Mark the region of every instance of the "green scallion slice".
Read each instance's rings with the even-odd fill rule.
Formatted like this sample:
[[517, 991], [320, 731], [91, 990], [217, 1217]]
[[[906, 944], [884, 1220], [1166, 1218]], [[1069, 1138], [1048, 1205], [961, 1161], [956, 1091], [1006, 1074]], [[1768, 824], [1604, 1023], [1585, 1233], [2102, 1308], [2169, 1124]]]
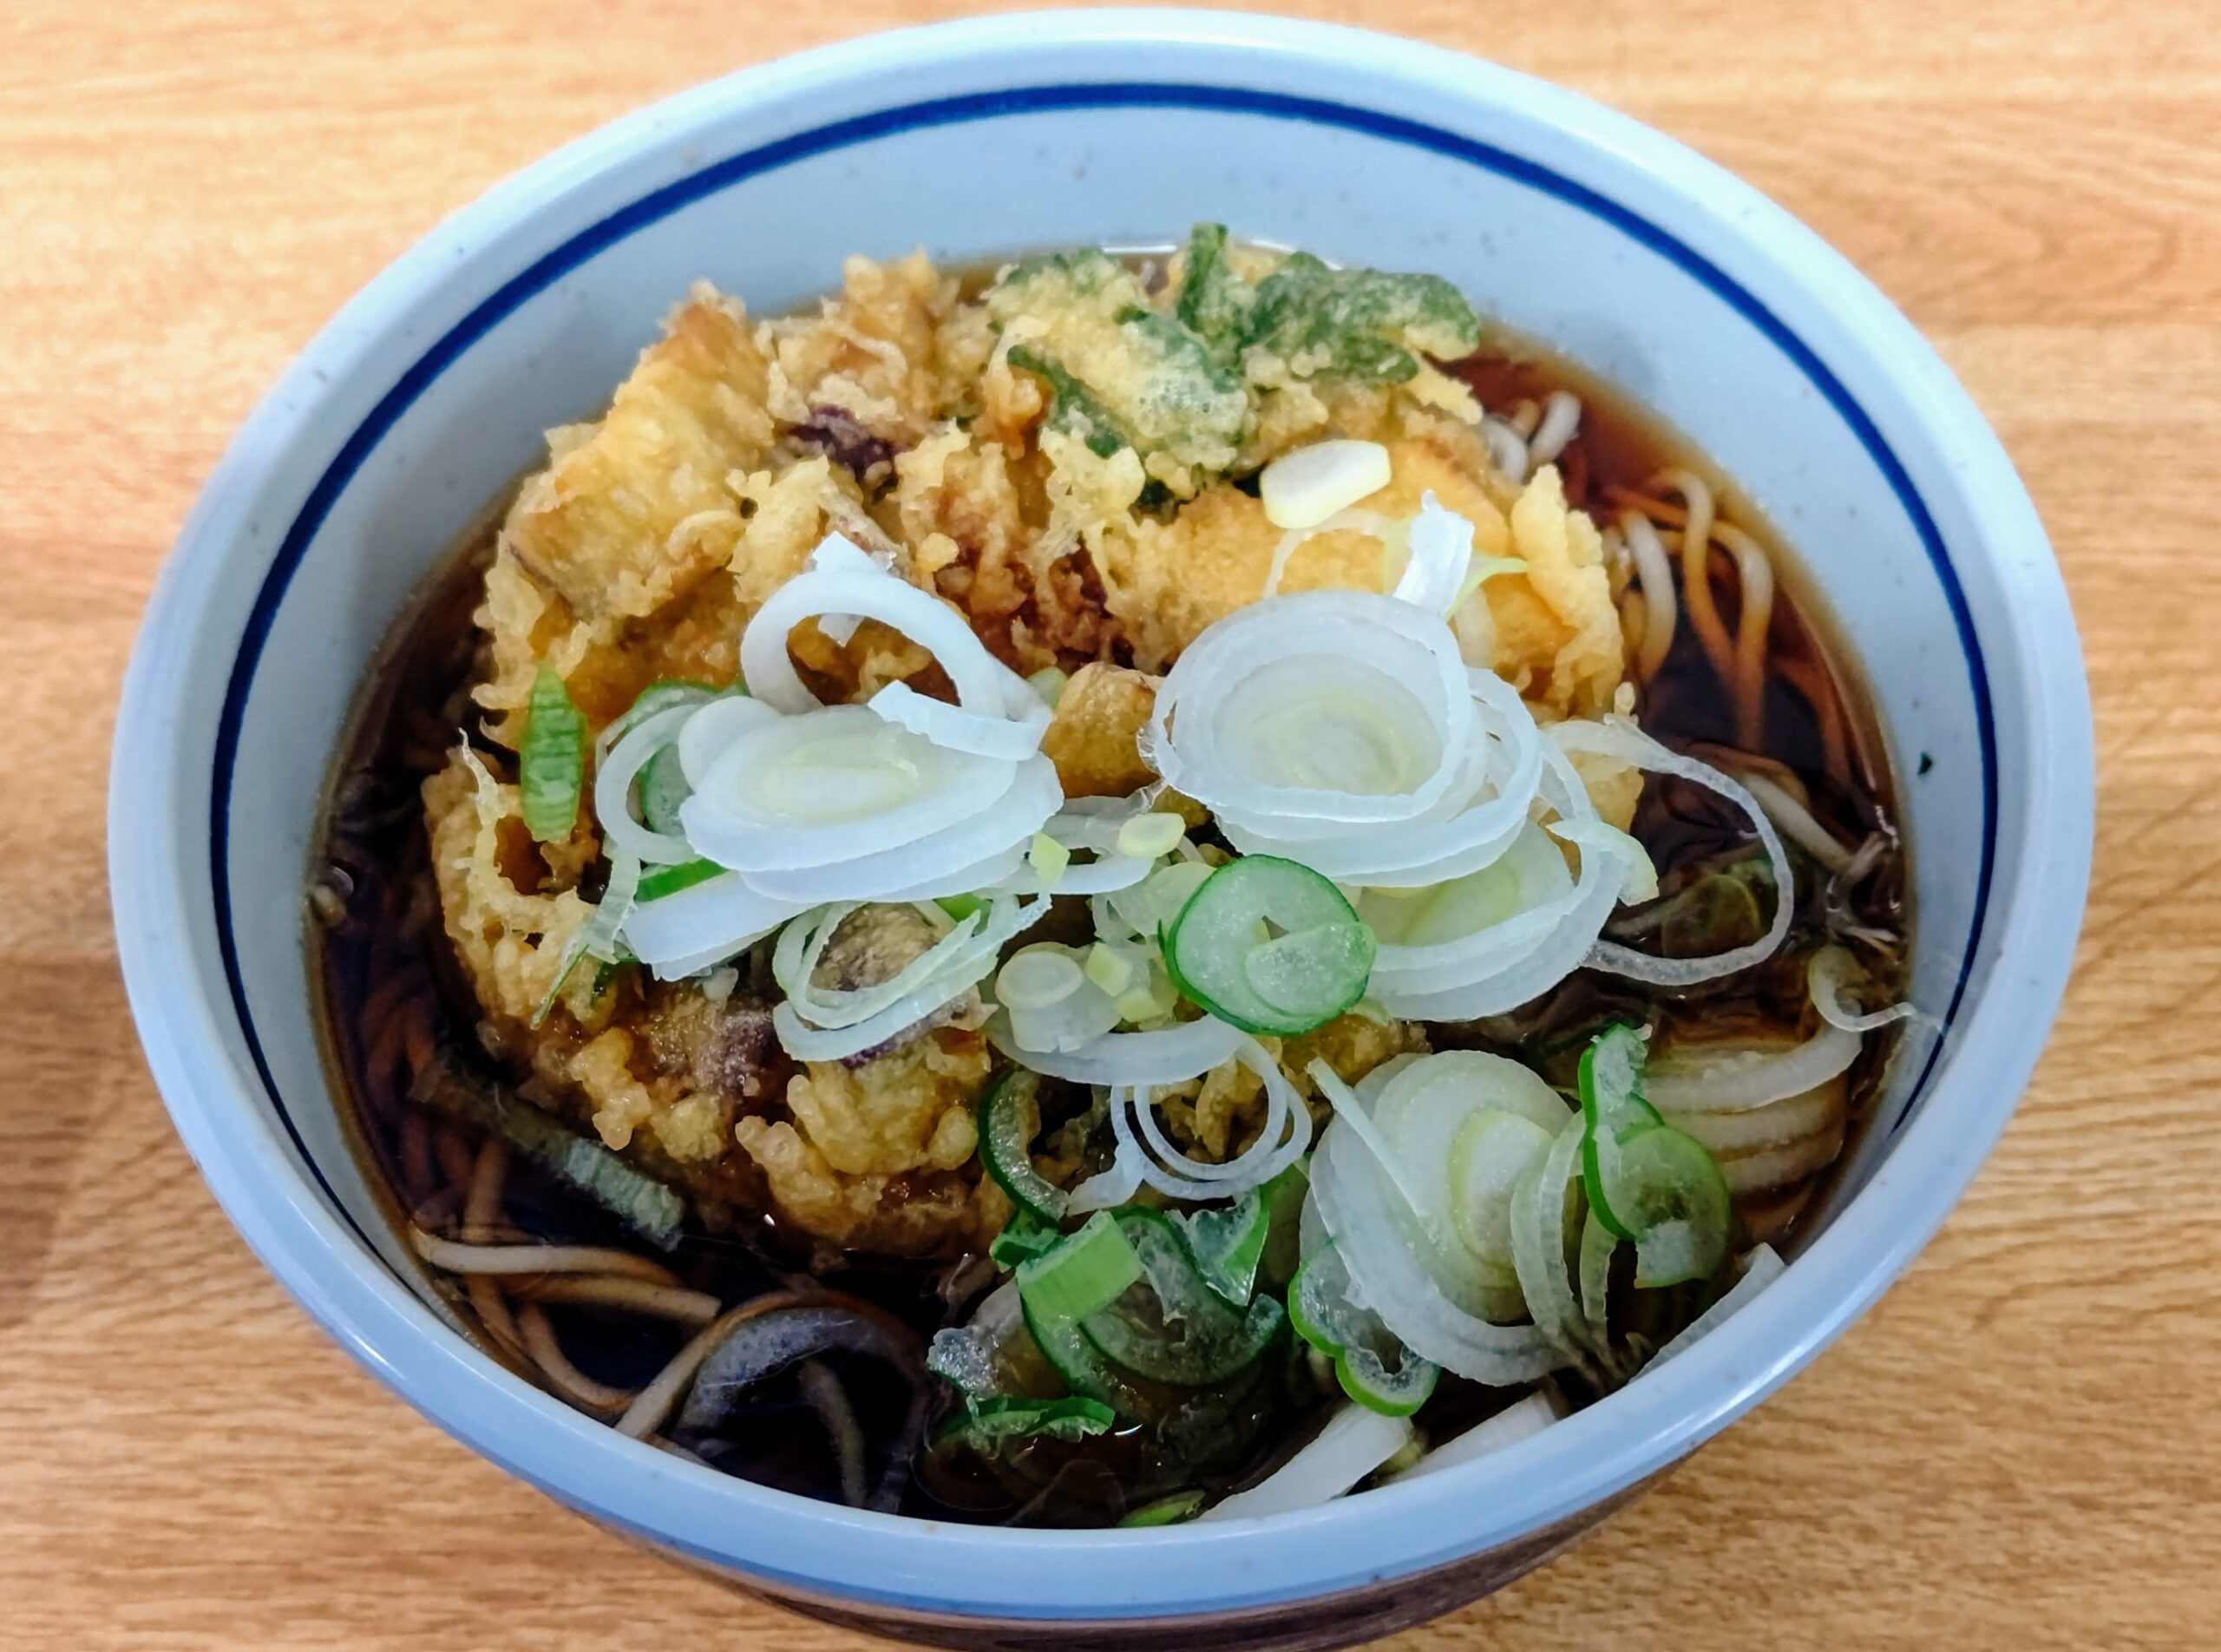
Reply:
[[1120, 1527], [1131, 1529], [1150, 1528], [1181, 1524], [1195, 1518], [1207, 1500], [1207, 1492], [1197, 1490], [1177, 1492], [1153, 1501], [1129, 1512], [1117, 1523]]
[[1188, 1245], [1202, 1280], [1235, 1308], [1246, 1308], [1252, 1299], [1271, 1228], [1271, 1212], [1261, 1190], [1252, 1190], [1231, 1207], [1196, 1210], [1183, 1218]]
[[1710, 1277], [1724, 1262], [1728, 1253], [1732, 1210], [1730, 1191], [1715, 1161], [1696, 1139], [1676, 1128], [1662, 1127], [1640, 1134], [1620, 1147], [1613, 1191], [1618, 1208], [1637, 1226], [1635, 1284], [1648, 1289]]
[[1585, 1129], [1582, 1144], [1583, 1177], [1590, 1204], [1608, 1229], [1617, 1238], [1633, 1240], [1639, 1235], [1612, 1207], [1607, 1170], [1617, 1147], [1640, 1133], [1661, 1126], [1663, 1118], [1643, 1098], [1641, 1088], [1647, 1049], [1641, 1035], [1632, 1026], [1616, 1024], [1598, 1034], [1580, 1058], [1577, 1083]]
[[997, 1396], [970, 1402], [968, 1423], [963, 1432], [973, 1444], [991, 1446], [1005, 1439], [1024, 1437], [1045, 1437], [1072, 1440], [1103, 1433], [1115, 1425], [1116, 1415], [1110, 1406], [1097, 1400], [1078, 1395], [1049, 1400]]
[[1041, 1177], [1032, 1163], [1029, 1148], [1039, 1124], [1038, 1074], [1014, 1065], [999, 1078], [980, 1102], [978, 1129], [981, 1164], [1016, 1207], [1053, 1231], [1069, 1209], [1069, 1194]]
[[494, 1131], [564, 1183], [596, 1203], [660, 1249], [672, 1249], [682, 1236], [687, 1205], [675, 1190], [651, 1178], [599, 1142], [569, 1130], [538, 1107], [471, 1073], [442, 1051], [411, 1084], [411, 1099], [447, 1115]]
[[1285, 1317], [1279, 1304], [1268, 1297], [1255, 1297], [1239, 1313], [1205, 1282], [1182, 1227], [1162, 1211], [1127, 1206], [1114, 1215], [1139, 1262], [1146, 1289], [1126, 1293], [1081, 1322], [1086, 1338], [1110, 1360], [1143, 1378], [1183, 1388], [1218, 1384], [1254, 1362], [1271, 1346]]
[[1578, 1083], [1583, 1118], [1582, 1181], [1596, 1222], [1612, 1236], [1636, 1244], [1636, 1285], [1656, 1288], [1711, 1276], [1726, 1258], [1732, 1219], [1731, 1196], [1717, 1163], [1695, 1138], [1667, 1124], [1640, 1093], [1646, 1046], [1633, 1028], [1617, 1025], [1601, 1032], [1581, 1058]]
[[989, 1246], [989, 1257], [1000, 1267], [1012, 1269], [1051, 1249], [1062, 1238], [1059, 1230], [1021, 1207]]
[[643, 874], [635, 894], [635, 904], [644, 903], [672, 895], [719, 875], [725, 869], [710, 860], [696, 860], [658, 867]]
[[1071, 1392], [1110, 1406], [1118, 1415], [1140, 1419], [1154, 1417], [1162, 1410], [1156, 1400], [1121, 1373], [1078, 1328], [1077, 1321], [1043, 1312], [1021, 1293], [1019, 1300], [1025, 1328], [1045, 1363]]
[[1141, 1262], [1118, 1223], [1107, 1212], [1098, 1211], [1079, 1229], [1016, 1270], [1019, 1290], [1031, 1324], [1036, 1315], [1063, 1323], [1075, 1323], [1105, 1308], [1143, 1275]]
[[575, 823], [583, 782], [586, 739], [585, 718], [571, 698], [562, 679], [552, 667], [542, 665], [538, 671], [527, 702], [519, 768], [522, 818], [536, 842], [556, 842], [568, 837]]
[[1385, 1416], [1408, 1416], [1420, 1408], [1432, 1393], [1440, 1375], [1438, 1367], [1406, 1349], [1372, 1310], [1354, 1301], [1346, 1265], [1331, 1242], [1306, 1257], [1288, 1291], [1289, 1321], [1302, 1340], [1333, 1360], [1337, 1380], [1346, 1395], [1358, 1404]]
[[1300, 1265], [1300, 1214], [1309, 1190], [1309, 1158], [1307, 1154], [1267, 1183], [1259, 1191], [1267, 1208], [1270, 1229], [1260, 1264], [1259, 1279], [1267, 1288], [1284, 1294]]
[[1274, 856], [1243, 856], [1215, 870], [1202, 883], [1164, 932], [1167, 967], [1182, 993], [1213, 1014], [1249, 1032], [1287, 1036], [1308, 1032], [1352, 1008], [1365, 994], [1375, 953], [1374, 937], [1333, 883], [1311, 869]]
[[725, 693], [745, 694], [745, 689], [736, 684], [731, 690], [721, 691], [697, 679], [665, 678], [655, 681], [639, 692], [630, 706], [603, 731], [597, 742], [598, 754], [604, 754], [639, 724], [658, 712], [681, 705], [702, 705]]

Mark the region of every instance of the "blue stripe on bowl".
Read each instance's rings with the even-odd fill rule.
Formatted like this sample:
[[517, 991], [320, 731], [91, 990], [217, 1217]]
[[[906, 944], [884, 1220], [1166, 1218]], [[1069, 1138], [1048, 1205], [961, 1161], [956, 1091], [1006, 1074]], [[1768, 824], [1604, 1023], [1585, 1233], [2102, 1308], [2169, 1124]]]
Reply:
[[[232, 787], [243, 718], [264, 646], [292, 578], [337, 499], [377, 443], [442, 372], [520, 305], [598, 253], [672, 213], [731, 186], [800, 161], [907, 131], [1025, 115], [1076, 109], [1162, 108], [1244, 114], [1358, 132], [1468, 164], [1523, 185], [1599, 219], [1678, 266], [1743, 316], [1790, 360], [1851, 429], [1884, 476], [1916, 528], [1944, 593], [1960, 640], [1975, 705], [1981, 751], [1983, 816], [1972, 928], [1943, 1019], [1955, 1017], [1977, 958], [1994, 871], [1998, 773], [1988, 673], [1966, 599], [1930, 511], [1874, 421], [1812, 349], [1758, 298], [1706, 256], [1629, 207], [1538, 163], [1492, 145], [1399, 116], [1339, 103], [1260, 90], [1175, 83], [1102, 82], [1019, 88], [920, 102], [814, 128], [712, 164], [614, 211], [547, 253], [492, 293], [413, 362], [341, 446], [284, 535], [246, 622], [219, 721], [212, 795], [212, 892], [226, 978], [252, 1059], [281, 1123], [328, 1200], [373, 1254], [377, 1254], [311, 1156], [272, 1075], [247, 1001], [232, 924], [227, 842]], [[1945, 1045], [1937, 1039], [1897, 1121], [1911, 1116]]]

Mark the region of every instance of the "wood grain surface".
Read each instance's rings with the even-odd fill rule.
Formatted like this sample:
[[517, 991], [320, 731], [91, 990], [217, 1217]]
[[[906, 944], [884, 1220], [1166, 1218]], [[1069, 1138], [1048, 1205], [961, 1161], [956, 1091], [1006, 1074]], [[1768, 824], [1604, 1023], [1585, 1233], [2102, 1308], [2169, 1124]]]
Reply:
[[[1464, 1648], [2212, 1649], [2221, 1636], [2221, 1227], [2214, 1223], [2221, 903], [2221, 30], [2215, 0], [1864, 0], [1858, 4], [1622, 0], [1522, 5], [1462, 0], [1320, 0], [1300, 7], [1464, 47], [1590, 92], [1687, 141], [1780, 200], [1850, 254], [1936, 339], [2002, 432], [2049, 524], [2076, 606], [2096, 698], [2101, 781], [2098, 861], [2077, 979], [2034, 1090], [1963, 1206], [1903, 1283], [1831, 1353], [1674, 1479], [1569, 1558], [1399, 1645], [1415, 1652]], [[630, 1550], [544, 1500], [418, 1421], [311, 1327], [239, 1243], [173, 1136], [136, 1049], [114, 960], [102, 860], [105, 764], [116, 689], [145, 593], [193, 495], [250, 404], [344, 298], [447, 213], [553, 146], [652, 98], [770, 55], [964, 9], [921, 0], [805, 6], [713, 0], [7, 0], [0, 8], [0, 664], [12, 708], [0, 729], [0, 1646], [24, 1648], [859, 1646]]]

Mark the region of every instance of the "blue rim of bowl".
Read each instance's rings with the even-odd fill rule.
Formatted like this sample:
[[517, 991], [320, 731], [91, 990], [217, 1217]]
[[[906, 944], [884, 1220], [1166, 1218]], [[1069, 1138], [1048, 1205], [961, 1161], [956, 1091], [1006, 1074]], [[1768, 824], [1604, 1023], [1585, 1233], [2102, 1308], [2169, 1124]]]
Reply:
[[[606, 215], [513, 279], [429, 349], [361, 423], [308, 497], [266, 574], [235, 659], [219, 739], [229, 732], [212, 794], [212, 888], [227, 980], [241, 1031], [299, 1162], [324, 1181], [270, 1079], [248, 1013], [232, 937], [225, 837], [238, 727], [258, 658], [288, 579], [346, 481], [409, 403], [508, 309], [582, 261], [648, 222], [739, 180], [809, 155], [905, 130], [1006, 115], [1094, 108], [1154, 108], [1245, 113], [1339, 127], [1408, 144], [1490, 170], [1601, 218], [1661, 253], [1730, 303], [1785, 351], [1861, 436], [1919, 531], [1953, 609], [1975, 697], [1982, 763], [1982, 861], [1972, 934], [1949, 1007], [1956, 1015], [1986, 925], [1995, 848], [1997, 776], [1988, 677], [1962, 590], [1926, 505], [1872, 421], [1811, 347], [1725, 272], [1650, 220], [1584, 185], [1519, 156], [1434, 127], [1360, 108], [1294, 95], [1194, 84], [1119, 80], [1091, 84], [1069, 82], [934, 100], [834, 122], [718, 161]], [[1826, 1314], [1817, 1331], [1791, 1347], [1766, 1354], [1760, 1369], [1736, 1376], [1730, 1401], [1694, 1419], [1675, 1413], [1658, 1424], [1686, 1447], [1698, 1443], [1774, 1386], [1835, 1334], [1885, 1285], [1943, 1213], [1941, 1204], [1923, 1210], [1917, 1235], [1899, 1235], [1889, 1248], [1897, 1260], [1860, 1270], [1853, 1299]], [[651, 1520], [642, 1532], [704, 1561], [750, 1572], [763, 1586], [816, 1596], [830, 1588], [838, 1598], [947, 1620], [979, 1621], [983, 1614], [1000, 1617], [987, 1603], [958, 1605], [952, 1598], [804, 1574], [790, 1575], [712, 1546], [704, 1547]], [[577, 1501], [583, 1492], [564, 1490], [396, 1383], [403, 1394], [442, 1425], [542, 1488]], [[356, 1354], [391, 1381], [377, 1351], [311, 1294], [302, 1298]], [[1315, 1591], [1295, 1586], [1216, 1600], [1209, 1609], [1294, 1603]], [[1281, 32], [1337, 36], [1376, 48], [1392, 44], [1380, 37], [1298, 24], [1275, 24]], [[1936, 1065], [1932, 1056], [1910, 1092], [1897, 1124], [1911, 1124]], [[1135, 1609], [1099, 1603], [1078, 1611], [1078, 1621], [1109, 1622], [1133, 1619]], [[1071, 1611], [1012, 1605], [1004, 1609], [1026, 1622], [1073, 1617]], [[326, 1185], [324, 1205], [366, 1240]], [[1982, 1136], [1967, 1172], [2002, 1122], [2002, 1113]], [[1376, 1574], [1380, 1582], [1425, 1568], [1416, 1564]], [[272, 1258], [272, 1264], [300, 1293], [309, 1288]], [[953, 37], [967, 27], [954, 24], [928, 33]], [[2074, 730], [2069, 727], [2061, 754], [2074, 757]], [[2069, 862], [2077, 860], [2076, 842], [2068, 840], [2061, 851]], [[1535, 84], [1501, 70], [1490, 70], [1507, 80]], [[625, 1524], [647, 1515], [616, 1517]], [[2041, 538], [2030, 513], [2027, 526]], [[1095, 14], [1114, 23], [1122, 14]], [[2087, 840], [2080, 861], [2087, 868]]]

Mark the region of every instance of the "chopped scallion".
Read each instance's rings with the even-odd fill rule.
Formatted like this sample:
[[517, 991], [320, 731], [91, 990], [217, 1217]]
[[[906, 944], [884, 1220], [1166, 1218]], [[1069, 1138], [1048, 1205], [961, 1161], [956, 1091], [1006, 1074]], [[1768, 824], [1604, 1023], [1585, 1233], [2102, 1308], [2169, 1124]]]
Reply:
[[1058, 1229], [1022, 1208], [989, 1245], [989, 1256], [998, 1266], [1012, 1269], [1051, 1249], [1062, 1236]]
[[1138, 859], [1154, 859], [1171, 852], [1178, 844], [1187, 827], [1182, 816], [1168, 812], [1154, 811], [1133, 816], [1120, 826], [1115, 841], [1117, 853]]
[[1045, 833], [1037, 833], [1033, 838], [1027, 856], [1028, 862], [1045, 888], [1053, 889], [1071, 863], [1071, 856], [1070, 849]]
[[675, 864], [658, 867], [643, 875], [635, 894], [636, 903], [644, 903], [665, 897], [707, 881], [721, 874], [724, 869], [710, 861], [698, 859]]
[[1006, 1070], [988, 1090], [979, 1106], [978, 1127], [979, 1157], [986, 1170], [1018, 1209], [1020, 1221], [1030, 1218], [1041, 1240], [1018, 1254], [1004, 1254], [1019, 1243], [1015, 1220], [991, 1254], [999, 1263], [1011, 1267], [1049, 1249], [1058, 1239], [1057, 1226], [1069, 1208], [1068, 1194], [1044, 1178], [1032, 1164], [1029, 1148], [1039, 1124], [1038, 1105], [1038, 1078], [1028, 1069], [1014, 1066]]
[[1274, 856], [1242, 856], [1207, 875], [1164, 934], [1164, 954], [1174, 980], [1183, 993], [1202, 1007], [1246, 1032], [1285, 1035], [1305, 1033], [1344, 1013], [1364, 996], [1375, 956], [1375, 939], [1334, 884], [1311, 869]]
[[1187, 1491], [1164, 1497], [1130, 1511], [1117, 1523], [1121, 1528], [1147, 1528], [1181, 1524], [1193, 1518], [1204, 1504], [1207, 1494], [1201, 1491]]
[[989, 1445], [1006, 1439], [1042, 1436], [1070, 1440], [1102, 1433], [1115, 1425], [1117, 1416], [1109, 1406], [1080, 1395], [1049, 1400], [997, 1396], [971, 1402], [969, 1420], [963, 1432], [973, 1445]]
[[1086, 979], [1113, 998], [1120, 998], [1134, 982], [1136, 968], [1129, 959], [1112, 948], [1099, 942], [1090, 949], [1083, 967]]
[[1019, 1293], [1030, 1317], [1073, 1324], [1108, 1306], [1142, 1276], [1142, 1265], [1132, 1246], [1109, 1212], [1098, 1211], [1080, 1229], [1038, 1257], [1023, 1263], [1016, 1272]]
[[543, 665], [537, 673], [527, 702], [519, 768], [522, 818], [536, 842], [555, 842], [568, 837], [575, 823], [583, 782], [586, 723], [555, 670]]

